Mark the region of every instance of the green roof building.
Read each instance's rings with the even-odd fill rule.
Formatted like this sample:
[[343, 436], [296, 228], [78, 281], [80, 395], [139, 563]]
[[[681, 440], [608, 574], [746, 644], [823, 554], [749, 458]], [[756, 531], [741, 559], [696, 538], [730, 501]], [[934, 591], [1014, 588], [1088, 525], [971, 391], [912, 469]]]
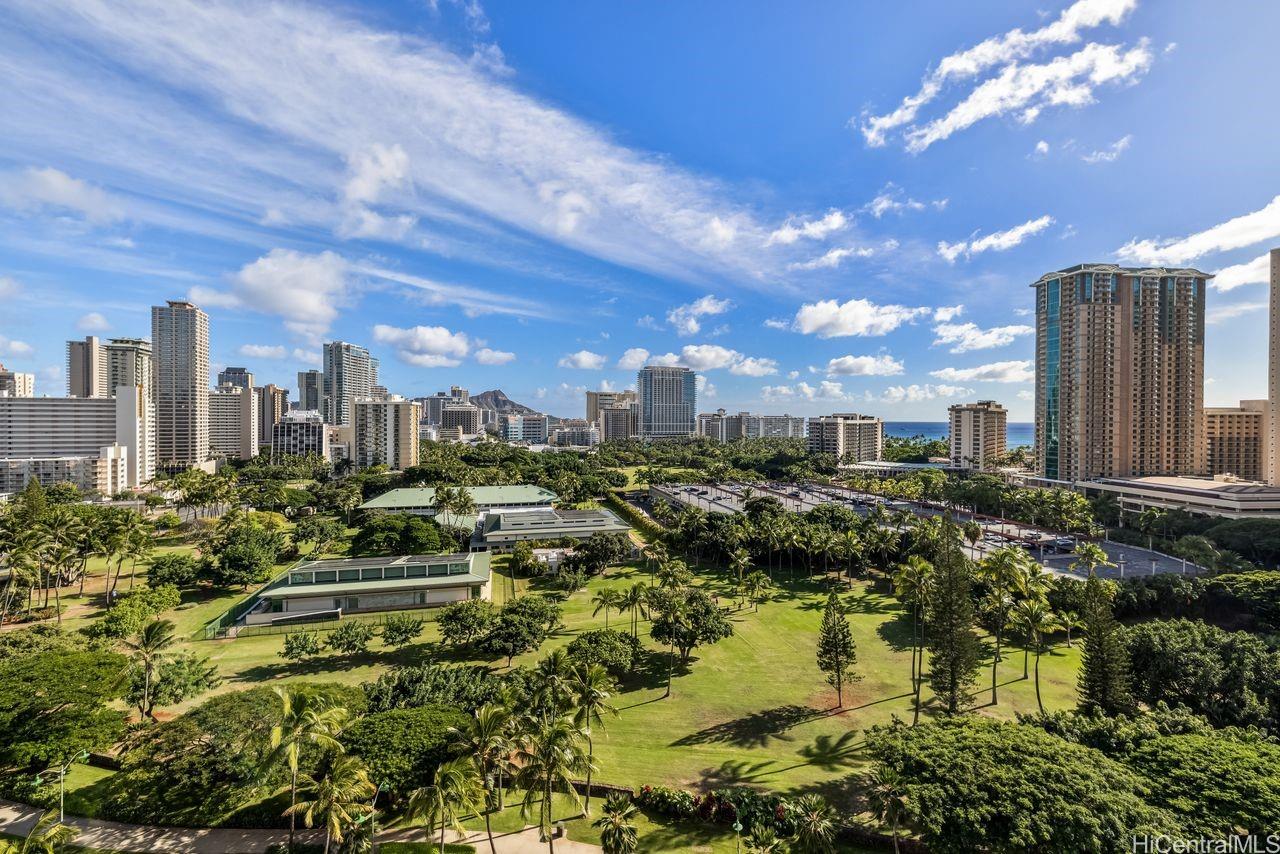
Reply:
[[[478, 512], [501, 509], [538, 508], [551, 508], [558, 497], [554, 492], [539, 486], [524, 484], [511, 485], [462, 487], [471, 497]], [[365, 510], [435, 516], [437, 512], [435, 504], [436, 488], [404, 488], [391, 490], [362, 504], [359, 509]]]

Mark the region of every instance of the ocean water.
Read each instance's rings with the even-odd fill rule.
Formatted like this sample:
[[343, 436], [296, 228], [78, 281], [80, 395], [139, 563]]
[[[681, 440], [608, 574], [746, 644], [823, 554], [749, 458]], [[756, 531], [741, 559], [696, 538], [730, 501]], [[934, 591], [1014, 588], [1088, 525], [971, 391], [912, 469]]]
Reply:
[[[908, 438], [919, 435], [931, 440], [947, 438], [949, 431], [949, 422], [903, 422], [885, 421], [885, 436]], [[1030, 422], [1008, 422], [1006, 443], [1009, 448], [1032, 445], [1034, 440], [1034, 424]]]

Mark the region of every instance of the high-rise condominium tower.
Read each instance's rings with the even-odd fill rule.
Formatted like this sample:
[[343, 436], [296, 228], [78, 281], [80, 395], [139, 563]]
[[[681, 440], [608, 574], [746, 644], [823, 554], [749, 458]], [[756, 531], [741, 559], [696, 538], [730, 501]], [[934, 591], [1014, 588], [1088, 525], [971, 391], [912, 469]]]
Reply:
[[35, 379], [32, 373], [7, 370], [4, 365], [0, 363], [0, 396], [15, 397], [34, 397]]
[[205, 462], [209, 457], [209, 317], [194, 304], [184, 301], [168, 301], [166, 305], [152, 307], [153, 382], [155, 391], [157, 463], [161, 466], [187, 466]]
[[115, 394], [120, 386], [141, 387], [149, 399], [153, 396], [153, 359], [151, 343], [144, 339], [128, 338], [116, 338], [111, 340], [105, 346], [107, 369], [107, 394]]
[[317, 370], [302, 371], [297, 374], [299, 397], [299, 409], [305, 411], [323, 412], [324, 385], [324, 376], [322, 372]]
[[641, 437], [647, 439], [671, 438], [693, 436], [696, 431], [696, 375], [692, 370], [682, 367], [646, 366], [639, 370], [637, 377], [637, 400], [639, 404], [639, 428]]
[[951, 466], [959, 468], [980, 470], [989, 466], [992, 459], [1005, 453], [1006, 447], [1007, 423], [1007, 411], [999, 404], [990, 400], [949, 406]]
[[86, 398], [109, 397], [112, 393], [112, 388], [109, 383], [106, 351], [96, 336], [88, 336], [82, 341], [68, 341], [66, 347], [66, 363], [67, 393], [69, 397]]
[[324, 415], [327, 423], [339, 425], [352, 425], [353, 401], [369, 398], [378, 382], [378, 360], [372, 357], [366, 348], [341, 341], [324, 343], [323, 352], [325, 395]]
[[1037, 328], [1035, 410], [1037, 470], [1047, 479], [1084, 480], [1102, 477], [1201, 474], [1204, 470], [1202, 430], [1205, 290], [1211, 275], [1192, 269], [1129, 268], [1100, 264], [1084, 264], [1047, 274], [1035, 283]]
[[245, 367], [226, 367], [217, 374], [217, 386], [230, 385], [240, 388], [250, 388], [254, 386], [254, 374]]
[[1268, 415], [1267, 423], [1265, 481], [1272, 485], [1280, 485], [1280, 399], [1280, 249], [1272, 249], [1270, 253], [1269, 339]]
[[838, 413], [809, 419], [807, 441], [810, 453], [826, 453], [835, 456], [838, 462], [843, 464], [877, 460], [882, 458], [884, 439], [884, 423], [880, 418], [854, 413]]
[[587, 390], [586, 395], [586, 402], [585, 419], [589, 422], [602, 426], [602, 410], [610, 408], [626, 406], [636, 401], [636, 392], [631, 390], [623, 391], [597, 391]]

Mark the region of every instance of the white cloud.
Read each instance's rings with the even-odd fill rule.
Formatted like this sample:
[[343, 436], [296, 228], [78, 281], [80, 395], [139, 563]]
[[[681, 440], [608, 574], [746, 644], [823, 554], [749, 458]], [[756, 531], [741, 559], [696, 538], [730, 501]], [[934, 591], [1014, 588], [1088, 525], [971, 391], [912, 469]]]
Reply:
[[1034, 334], [1034, 328], [1026, 325], [1009, 325], [982, 329], [972, 322], [960, 324], [940, 324], [934, 327], [935, 339], [933, 345], [951, 345], [950, 352], [956, 354], [976, 350], [989, 349], [1008, 345], [1021, 336]]
[[1133, 240], [1118, 250], [1120, 256], [1143, 264], [1160, 265], [1184, 264], [1210, 253], [1240, 248], [1280, 237], [1280, 194], [1262, 209], [1232, 219], [1186, 237], [1167, 240], [1159, 239]]
[[948, 322], [963, 314], [966, 307], [962, 304], [951, 306], [941, 306], [934, 309], [933, 314], [933, 320], [940, 322]]
[[98, 312], [89, 312], [79, 318], [76, 324], [77, 328], [82, 331], [93, 332], [103, 332], [110, 329], [110, 325], [105, 316]]
[[1050, 146], [1048, 142], [1044, 140], [1039, 140], [1034, 147], [1032, 156], [1035, 158], [1042, 158], [1048, 155], [1050, 150]]
[[5, 276], [0, 276], [0, 298], [11, 298], [16, 296], [21, 291], [21, 287], [17, 281], [11, 277]]
[[319, 353], [299, 348], [295, 348], [292, 352], [292, 358], [297, 361], [317, 367], [322, 366], [322, 358]]
[[802, 238], [821, 240], [836, 232], [847, 228], [851, 223], [849, 219], [842, 211], [831, 209], [825, 216], [816, 220], [809, 220], [792, 217], [787, 219], [781, 226], [769, 234], [765, 244], [769, 246], [777, 244], [790, 245]]
[[558, 362], [558, 367], [588, 370], [598, 370], [604, 367], [606, 360], [605, 356], [584, 349], [574, 353], [565, 355]]
[[890, 376], [904, 373], [904, 364], [886, 353], [875, 356], [856, 356], [848, 355], [831, 359], [826, 366], [826, 373], [830, 376], [840, 375], [849, 376]]
[[868, 145], [885, 146], [889, 134], [899, 128], [913, 124], [922, 108], [941, 95], [948, 83], [970, 79], [998, 66], [1017, 67], [1017, 61], [1028, 57], [1043, 48], [1077, 43], [1082, 40], [1084, 31], [1108, 23], [1117, 26], [1137, 4], [1137, 0], [1078, 0], [1067, 8], [1051, 23], [1030, 32], [1017, 28], [1003, 34], [991, 37], [972, 47], [946, 56], [925, 76], [917, 93], [904, 99], [899, 107], [888, 114], [864, 116], [860, 128]]
[[802, 334], [815, 334], [822, 338], [850, 336], [878, 336], [888, 334], [903, 325], [931, 312], [928, 308], [897, 305], [880, 305], [861, 298], [853, 298], [841, 304], [832, 299], [802, 305], [798, 311], [791, 327]]
[[366, 150], [349, 155], [347, 159], [350, 176], [344, 188], [344, 195], [349, 202], [367, 204], [379, 201], [385, 190], [398, 188], [408, 183], [410, 170], [409, 156], [400, 144], [388, 146], [375, 143]]
[[761, 387], [761, 397], [766, 402], [784, 402], [797, 400], [810, 401], [844, 401], [852, 399], [852, 393], [845, 391], [841, 382], [825, 380], [815, 386], [803, 381], [791, 386], [781, 385]]
[[1206, 324], [1216, 324], [1224, 321], [1256, 312], [1265, 312], [1269, 307], [1269, 303], [1264, 301], [1240, 303], [1216, 307], [1206, 312]]
[[758, 377], [776, 374], [778, 370], [778, 363], [774, 359], [750, 357], [744, 357], [729, 367], [731, 374], [745, 376]]
[[636, 322], [636, 325], [641, 328], [652, 330], [659, 330], [662, 328], [652, 315], [648, 315], [646, 314], [639, 317]]
[[1244, 285], [1270, 283], [1270, 256], [1268, 252], [1244, 263], [1230, 266], [1220, 269], [1212, 281], [1212, 287], [1220, 291], [1228, 291]]
[[373, 337], [376, 342], [393, 346], [399, 359], [405, 363], [426, 368], [455, 367], [470, 353], [471, 342], [465, 333], [452, 331], [440, 326], [429, 327], [420, 325], [409, 328], [401, 328], [383, 324], [373, 326]]
[[681, 349], [680, 364], [699, 371], [728, 368], [740, 362], [743, 357], [741, 353], [719, 345], [704, 344], [700, 345], [687, 345]]
[[288, 355], [285, 346], [275, 345], [243, 344], [238, 349], [239, 354], [250, 358], [271, 359], [284, 359]]
[[627, 349], [617, 363], [617, 368], [625, 370], [637, 370], [646, 365], [650, 355], [649, 351], [643, 348], [636, 347]]
[[923, 210], [929, 207], [939, 210], [945, 209], [948, 199], [933, 200], [927, 204], [905, 195], [903, 189], [890, 181], [881, 190], [872, 201], [863, 206], [862, 211], [868, 213], [878, 219], [887, 213], [899, 214]]
[[1105, 148], [1082, 155], [1081, 159], [1086, 163], [1093, 164], [1113, 162], [1119, 158], [1121, 154], [1129, 148], [1132, 141], [1132, 134], [1127, 134]]
[[974, 394], [974, 389], [944, 384], [912, 384], [905, 386], [892, 386], [884, 390], [879, 397], [881, 401], [889, 403], [916, 402], [941, 398], [965, 397]]
[[865, 258], [874, 255], [876, 250], [869, 247], [846, 247], [832, 249], [822, 255], [805, 262], [795, 262], [788, 265], [788, 270], [799, 271], [822, 269], [832, 269], [838, 267], [842, 261], [849, 257]]
[[962, 254], [968, 256], [988, 251], [1006, 251], [1019, 245], [1029, 237], [1042, 232], [1055, 222], [1052, 216], [1044, 215], [1011, 228], [968, 240], [951, 243], [940, 241], [937, 246], [938, 253], [949, 263], [953, 263]]
[[684, 336], [695, 335], [701, 331], [700, 317], [720, 315], [729, 310], [731, 303], [728, 299], [721, 299], [711, 295], [706, 295], [692, 303], [678, 306], [670, 310], [665, 317], [679, 335]]
[[310, 255], [287, 249], [277, 248], [243, 267], [231, 278], [231, 292], [221, 292], [199, 286], [190, 289], [188, 298], [199, 304], [230, 308], [245, 308], [282, 317], [286, 328], [311, 342], [316, 342], [326, 333], [337, 316], [339, 308], [347, 303], [350, 266], [345, 259], [330, 250]]
[[1016, 395], [1017, 399], [1025, 401], [1034, 401], [1035, 397], [1034, 392], [1026, 389], [1023, 389], [1018, 391]]
[[0, 354], [14, 356], [28, 356], [34, 354], [34, 348], [28, 343], [20, 340], [10, 339], [0, 334]]
[[19, 172], [0, 174], [0, 203], [19, 212], [35, 212], [45, 210], [76, 213], [93, 222], [108, 222], [123, 217], [123, 203], [100, 188], [70, 176], [58, 169], [29, 167]]
[[770, 329], [781, 330], [791, 330], [792, 322], [784, 318], [770, 318], [763, 321], [763, 326]]
[[512, 352], [496, 350], [486, 347], [478, 349], [475, 353], [475, 360], [479, 363], [485, 365], [504, 365], [514, 361], [516, 355]]
[[950, 367], [930, 372], [932, 377], [952, 382], [997, 382], [1006, 383], [1034, 381], [1034, 372], [1031, 360], [1012, 360], [987, 364], [971, 368], [961, 369]]

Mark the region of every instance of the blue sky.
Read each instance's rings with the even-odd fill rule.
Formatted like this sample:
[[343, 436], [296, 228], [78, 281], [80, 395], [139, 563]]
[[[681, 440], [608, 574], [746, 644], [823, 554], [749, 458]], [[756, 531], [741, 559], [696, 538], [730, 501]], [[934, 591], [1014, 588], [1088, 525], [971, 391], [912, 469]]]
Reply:
[[951, 402], [993, 397], [1030, 419], [1031, 283], [1044, 272], [1084, 261], [1195, 266], [1222, 274], [1209, 296], [1206, 403], [1265, 395], [1265, 251], [1280, 243], [1280, 185], [1274, 86], [1280, 62], [1268, 36], [1280, 26], [1277, 3], [1156, 3], [1146, 0], [876, 4], [828, 3], [585, 4], [564, 2], [188, 3], [181, 0], [13, 0], [0, 31], [0, 362], [38, 374], [38, 393], [63, 394], [64, 340], [85, 335], [147, 335], [151, 303], [189, 296], [212, 315], [212, 362], [249, 365], [261, 379], [294, 387], [294, 373], [317, 362], [321, 340], [362, 342], [381, 356], [386, 385], [411, 396], [458, 384], [494, 388], [554, 414], [578, 414], [584, 387], [628, 387], [642, 362], [689, 364], [706, 376], [700, 406], [808, 414], [855, 409], [902, 420], [941, 420]]

